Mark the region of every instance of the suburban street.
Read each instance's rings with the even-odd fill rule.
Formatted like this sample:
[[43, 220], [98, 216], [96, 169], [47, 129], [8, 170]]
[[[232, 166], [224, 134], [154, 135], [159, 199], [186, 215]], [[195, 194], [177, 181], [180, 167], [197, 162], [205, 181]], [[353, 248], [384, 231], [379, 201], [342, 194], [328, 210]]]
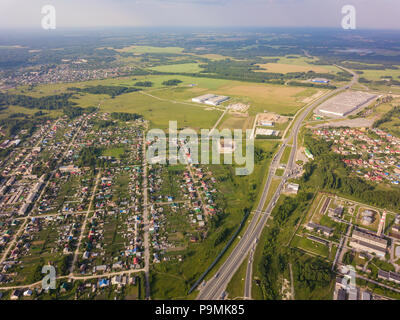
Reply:
[[73, 273], [74, 268], [80, 252], [80, 248], [81, 244], [85, 231], [87, 223], [88, 218], [92, 208], [93, 203], [95, 198], [96, 192], [100, 178], [101, 178], [101, 170], [99, 170], [94, 187], [93, 188], [92, 195], [89, 204], [88, 209], [84, 218], [84, 220], [81, 229], [80, 235], [78, 241], [78, 242], [74, 255], [72, 263], [70, 269], [70, 275], [74, 274]]
[[143, 136], [143, 211], [144, 233], [145, 265], [144, 269], [145, 273], [145, 279], [146, 285], [145, 283], [146, 290], [145, 288], [146, 299], [150, 299], [150, 285], [149, 280], [150, 258], [150, 250], [149, 245], [150, 247], [149, 234], [149, 224], [148, 201], [148, 177], [147, 173], [148, 167], [147, 169], [146, 146], [146, 140]]

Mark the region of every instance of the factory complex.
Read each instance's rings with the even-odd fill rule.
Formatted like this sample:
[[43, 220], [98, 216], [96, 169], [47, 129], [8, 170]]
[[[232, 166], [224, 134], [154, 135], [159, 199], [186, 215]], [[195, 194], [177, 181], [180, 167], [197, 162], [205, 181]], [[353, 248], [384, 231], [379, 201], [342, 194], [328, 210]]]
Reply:
[[376, 95], [359, 91], [347, 91], [337, 95], [336, 97], [332, 98], [321, 104], [320, 108], [317, 108], [316, 113], [326, 116], [337, 117], [343, 117], [349, 114], [370, 102], [378, 96]]
[[192, 102], [201, 103], [213, 106], [217, 106], [226, 101], [230, 99], [229, 97], [225, 96], [221, 96], [213, 94], [206, 94], [201, 96], [193, 98], [192, 101]]

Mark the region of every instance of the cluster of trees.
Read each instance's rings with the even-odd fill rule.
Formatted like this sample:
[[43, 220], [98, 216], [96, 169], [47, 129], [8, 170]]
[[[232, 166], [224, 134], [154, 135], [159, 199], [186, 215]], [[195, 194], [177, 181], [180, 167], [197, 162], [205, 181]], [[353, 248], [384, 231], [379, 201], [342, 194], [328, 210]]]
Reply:
[[98, 129], [102, 129], [107, 128], [113, 125], [114, 124], [113, 121], [109, 120], [97, 120], [99, 121], [94, 121], [94, 122], [96, 125]]
[[83, 149], [82, 150], [77, 160], [76, 164], [80, 167], [82, 167], [101, 168], [109, 167], [111, 163], [111, 160], [104, 159], [102, 158], [98, 158], [101, 156], [104, 149], [91, 146]]
[[10, 118], [0, 119], [0, 126], [7, 131], [8, 135], [14, 135], [18, 134], [21, 130], [27, 130], [27, 134], [30, 135], [32, 134], [36, 126], [36, 121], [32, 121], [32, 119], [20, 119], [16, 118], [14, 119]]
[[27, 114], [18, 112], [19, 113], [13, 113], [9, 115], [10, 120], [11, 119], [16, 118], [27, 118], [28, 116]]
[[352, 251], [348, 251], [344, 254], [343, 259], [343, 263], [346, 265], [351, 265], [355, 257]]
[[41, 97], [38, 98], [24, 95], [20, 95], [4, 93], [0, 93], [0, 106], [10, 106], [8, 105], [20, 106], [28, 108], [35, 108], [43, 110], [56, 110], [61, 109], [65, 107], [76, 105], [68, 99], [71, 98], [72, 94], [68, 93], [57, 95]]
[[387, 76], [389, 77], [384, 77], [387, 79], [378, 80], [372, 81], [374, 80], [369, 80], [363, 77], [360, 77], [359, 82], [364, 84], [377, 85], [392, 86], [396, 86], [400, 85], [400, 81], [396, 80], [391, 77]]
[[98, 109], [95, 107], [87, 107], [89, 108], [75, 107], [68, 106], [64, 108], [63, 109], [63, 113], [69, 117], [71, 119], [78, 117], [85, 113], [91, 113], [96, 111]]
[[93, 86], [82, 88], [72, 87], [68, 88], [68, 90], [78, 92], [83, 92], [93, 94], [106, 94], [113, 98], [120, 95], [133, 92], [140, 91], [141, 89], [133, 87], [117, 86], [112, 86], [96, 85], [98, 86]]
[[397, 66], [390, 62], [382, 63], [377, 64], [377, 63], [370, 64], [357, 62], [353, 61], [344, 61], [340, 63], [342, 64], [341, 65], [347, 68], [357, 70], [384, 70], [388, 69], [397, 70], [398, 68]]
[[101, 149], [93, 147], [86, 147], [81, 150], [79, 157], [77, 161], [77, 165], [81, 167], [95, 167], [97, 163], [98, 158], [101, 154]]
[[162, 84], [165, 86], [175, 86], [181, 83], [182, 83], [182, 81], [178, 79], [169, 79], [171, 80], [164, 81]]
[[255, 163], [259, 163], [260, 162], [266, 158], [266, 153], [262, 148], [255, 146], [254, 147], [254, 157]]
[[214, 244], [215, 248], [217, 246], [226, 240], [232, 232], [233, 230], [233, 228], [230, 228], [226, 227], [220, 232], [219, 232], [215, 240], [214, 239]]
[[138, 83], [137, 81], [134, 85], [136, 86], [143, 87], [151, 87], [153, 86], [153, 82], [149, 81], [140, 81]]
[[295, 276], [296, 285], [301, 288], [304, 287], [311, 291], [329, 286], [330, 283], [333, 277], [333, 275], [330, 269], [330, 265], [325, 261], [314, 257], [311, 257], [304, 261], [295, 260], [293, 264], [293, 272]]
[[303, 192], [300, 192], [296, 198], [292, 198], [290, 197], [286, 198], [283, 202], [278, 208], [274, 217], [274, 218], [280, 226], [284, 225], [286, 222], [295, 211], [295, 210], [299, 208], [299, 210], [303, 208], [308, 202], [312, 197], [312, 194], [307, 193]]
[[116, 120], [129, 121], [136, 120], [144, 117], [143, 116], [135, 113], [113, 112], [114, 113], [112, 113], [111, 114], [111, 118]]
[[260, 286], [263, 293], [263, 298], [266, 300], [276, 300], [280, 298], [278, 279], [278, 275], [285, 271], [285, 266], [280, 262], [285, 259], [285, 255], [280, 252], [279, 248], [279, 244], [277, 242], [277, 238], [279, 234], [279, 228], [275, 226], [268, 229], [264, 244], [263, 255], [262, 261], [259, 267], [261, 271], [262, 276], [260, 282]]
[[287, 83], [288, 85], [293, 86], [311, 87], [315, 88], [332, 89], [334, 89], [333, 90], [337, 88], [336, 86], [327, 84], [322, 84], [307, 82], [301, 82], [291, 81]]
[[[288, 263], [295, 261], [299, 264], [298, 269], [295, 270], [295, 276], [302, 279], [309, 278], [308, 274], [305, 276], [299, 269], [306, 268], [307, 260], [299, 259], [299, 255], [304, 256], [296, 250], [283, 246], [282, 240], [285, 244], [288, 240], [286, 230], [294, 230], [300, 215], [304, 212], [306, 212], [306, 208], [312, 200], [312, 193], [301, 192], [297, 197], [285, 197], [279, 206], [275, 207], [272, 213], [273, 217], [264, 239], [263, 256], [258, 266], [261, 275], [260, 284], [264, 299], [279, 299], [281, 296], [281, 282], [280, 284], [281, 275], [287, 272]], [[310, 290], [315, 283], [307, 282], [302, 284], [306, 289]], [[318, 285], [325, 286], [329, 286], [330, 280], [326, 283], [318, 283]], [[330, 271], [328, 268], [328, 277], [325, 279], [331, 279]], [[315, 261], [321, 261], [317, 257]]]
[[393, 109], [386, 113], [379, 119], [374, 122], [373, 127], [376, 128], [385, 123], [391, 121], [393, 117], [400, 117], [400, 106], [397, 106], [393, 108]]

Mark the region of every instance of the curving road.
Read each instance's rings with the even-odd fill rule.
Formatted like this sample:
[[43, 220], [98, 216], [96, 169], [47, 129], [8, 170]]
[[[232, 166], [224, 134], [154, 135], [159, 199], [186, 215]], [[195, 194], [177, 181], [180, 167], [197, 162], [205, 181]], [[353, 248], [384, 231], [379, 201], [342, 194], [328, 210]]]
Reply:
[[[341, 68], [353, 74], [352, 81], [347, 85], [337, 89], [318, 99], [306, 108], [295, 121], [289, 137], [285, 140], [272, 161], [269, 170], [267, 179], [257, 208], [243, 236], [213, 278], [209, 280], [201, 290], [197, 298], [199, 300], [217, 300], [223, 298], [225, 290], [232, 277], [248, 255], [251, 249], [257, 242], [267, 221], [281, 194], [283, 187], [295, 166], [295, 157], [297, 149], [298, 135], [303, 122], [310, 112], [322, 103], [322, 102], [336, 94], [349, 88], [358, 81], [358, 76], [353, 71], [343, 68]], [[287, 144], [293, 138], [292, 148], [286, 169], [283, 177], [276, 191], [264, 212], [262, 211], [264, 207], [272, 179], [285, 149]], [[245, 291], [245, 297], [250, 297], [251, 285], [246, 280]], [[252, 260], [248, 263], [252, 264]]]

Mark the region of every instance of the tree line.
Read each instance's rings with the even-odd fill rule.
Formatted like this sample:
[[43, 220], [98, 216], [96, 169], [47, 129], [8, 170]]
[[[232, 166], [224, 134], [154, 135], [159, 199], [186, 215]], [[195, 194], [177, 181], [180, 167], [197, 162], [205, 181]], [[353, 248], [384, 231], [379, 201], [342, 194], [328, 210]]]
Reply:
[[77, 104], [69, 100], [73, 94], [71, 93], [65, 93], [57, 95], [38, 97], [39, 98], [23, 95], [12, 94], [4, 93], [0, 93], [0, 106], [19, 106], [27, 108], [35, 108], [43, 110], [56, 110], [61, 109], [65, 107], [76, 105]]
[[68, 88], [68, 90], [78, 92], [83, 92], [93, 94], [106, 94], [113, 98], [120, 95], [128, 93], [140, 91], [141, 89], [133, 87], [117, 86], [112, 86], [96, 85], [98, 86], [93, 86], [82, 88], [72, 87]]

